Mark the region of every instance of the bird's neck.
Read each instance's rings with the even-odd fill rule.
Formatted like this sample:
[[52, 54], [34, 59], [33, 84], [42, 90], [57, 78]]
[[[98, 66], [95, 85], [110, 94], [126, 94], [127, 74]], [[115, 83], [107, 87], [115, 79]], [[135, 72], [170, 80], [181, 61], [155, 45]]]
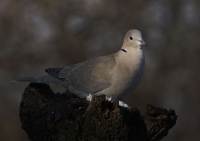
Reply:
[[[144, 57], [144, 55], [142, 49], [140, 47], [134, 48], [125, 48], [122, 46], [121, 50], [119, 50], [116, 54], [116, 60], [122, 64], [126, 67], [127, 67], [131, 70], [136, 69], [134, 68], [139, 68], [142, 60]], [[122, 51], [125, 50], [127, 51]]]

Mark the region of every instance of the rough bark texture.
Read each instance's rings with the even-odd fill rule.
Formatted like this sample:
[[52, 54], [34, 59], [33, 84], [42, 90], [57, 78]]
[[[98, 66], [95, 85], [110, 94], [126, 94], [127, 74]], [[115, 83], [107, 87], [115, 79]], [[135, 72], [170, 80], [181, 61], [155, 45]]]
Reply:
[[167, 110], [163, 108], [159, 108], [154, 106], [150, 104], [147, 105], [147, 113], [145, 116], [141, 116], [139, 111], [137, 108], [133, 108], [127, 109], [118, 105], [118, 100], [115, 100], [113, 104], [105, 100], [105, 96], [93, 96], [91, 103], [85, 100], [86, 99], [79, 98], [67, 91], [65, 94], [56, 94], [52, 91], [48, 85], [44, 84], [37, 84], [31, 83], [24, 91], [20, 105], [20, 116], [22, 127], [26, 132], [28, 136], [31, 141], [156, 141], [160, 140], [167, 135], [169, 129], [175, 125], [177, 117], [174, 110]]

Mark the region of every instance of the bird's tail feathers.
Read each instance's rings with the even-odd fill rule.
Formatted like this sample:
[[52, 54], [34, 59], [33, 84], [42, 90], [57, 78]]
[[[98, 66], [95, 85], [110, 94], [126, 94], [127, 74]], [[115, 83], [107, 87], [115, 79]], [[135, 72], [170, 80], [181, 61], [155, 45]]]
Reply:
[[42, 75], [44, 76], [39, 76], [27, 77], [17, 78], [10, 81], [13, 82], [24, 82], [39, 83], [54, 84], [63, 86], [67, 88], [68, 88], [68, 83], [65, 81], [57, 78], [50, 75]]
[[37, 80], [37, 78], [36, 80], [34, 76], [32, 77], [24, 77], [13, 79], [12, 78], [11, 82], [27, 82], [38, 83]]

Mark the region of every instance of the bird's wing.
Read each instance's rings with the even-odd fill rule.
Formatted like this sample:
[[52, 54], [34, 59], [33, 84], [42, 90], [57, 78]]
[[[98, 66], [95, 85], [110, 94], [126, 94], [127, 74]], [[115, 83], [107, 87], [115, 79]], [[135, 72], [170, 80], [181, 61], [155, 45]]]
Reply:
[[69, 87], [71, 87], [75, 90], [73, 91], [79, 91], [85, 93], [94, 93], [100, 91], [109, 87], [112, 85], [112, 78], [115, 68], [116, 64], [114, 55], [108, 55], [110, 56], [99, 57], [90, 59], [86, 61], [75, 65], [70, 67], [66, 67], [59, 71], [59, 78], [66, 78], [69, 83]]
[[[45, 73], [46, 72], [50, 75], [57, 78], [62, 80], [66, 79], [66, 77], [71, 70], [80, 64], [81, 64], [80, 62], [79, 64], [75, 64], [72, 66], [67, 66], [63, 68], [49, 68], [45, 69]], [[65, 75], [62, 76], [63, 72], [63, 70]]]
[[59, 77], [59, 74], [63, 68], [47, 68], [49, 69], [45, 69], [45, 73], [46, 72], [50, 75], [59, 79], [63, 79]]

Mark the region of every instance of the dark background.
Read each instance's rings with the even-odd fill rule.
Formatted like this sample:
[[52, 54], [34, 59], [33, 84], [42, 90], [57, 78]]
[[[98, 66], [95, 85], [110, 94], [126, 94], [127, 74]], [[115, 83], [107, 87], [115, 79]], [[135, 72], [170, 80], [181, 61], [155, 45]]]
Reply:
[[[21, 95], [28, 83], [11, 83], [10, 80], [17, 77], [39, 75], [45, 74], [45, 68], [56, 67], [61, 67], [74, 64], [96, 56], [106, 55], [118, 51], [121, 47], [124, 35], [129, 29], [139, 29], [143, 34], [143, 38], [148, 45], [144, 50], [146, 57], [146, 67], [144, 76], [140, 85], [129, 98], [124, 101], [129, 105], [136, 107], [141, 110], [142, 114], [145, 114], [145, 108], [147, 103], [151, 103], [163, 107], [175, 109], [178, 115], [178, 120], [175, 126], [162, 141], [198, 141], [200, 137], [200, 93], [200, 10], [200, 1], [189, 0], [147, 0], [125, 0], [127, 1], [105, 0], [34, 0], [0, 0], [0, 141], [28, 141], [27, 135], [21, 128], [19, 117], [19, 106]], [[55, 89], [62, 91], [59, 87]]]

